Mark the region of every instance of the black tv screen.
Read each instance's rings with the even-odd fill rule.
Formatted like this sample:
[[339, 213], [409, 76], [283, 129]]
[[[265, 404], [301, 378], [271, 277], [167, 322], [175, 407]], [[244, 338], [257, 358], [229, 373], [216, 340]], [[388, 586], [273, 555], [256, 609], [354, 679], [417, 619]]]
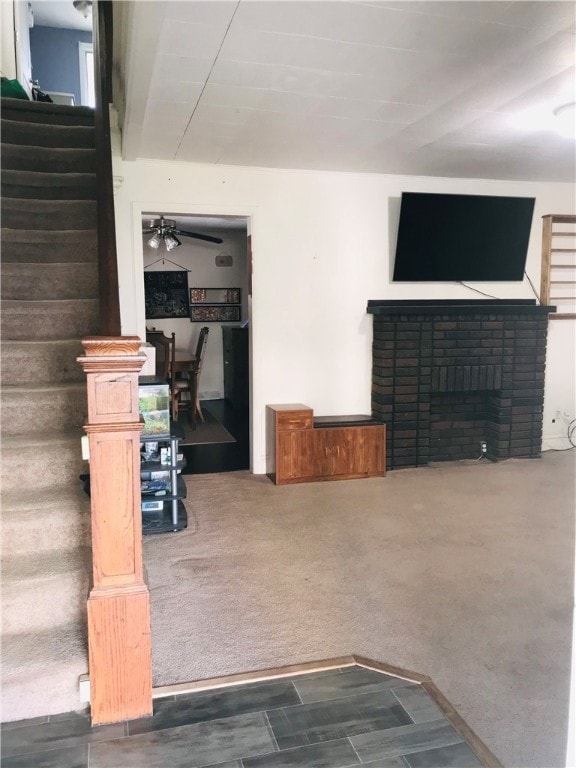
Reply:
[[393, 281], [518, 281], [523, 279], [535, 199], [526, 197], [512, 197], [402, 192], [399, 226], [393, 275]]

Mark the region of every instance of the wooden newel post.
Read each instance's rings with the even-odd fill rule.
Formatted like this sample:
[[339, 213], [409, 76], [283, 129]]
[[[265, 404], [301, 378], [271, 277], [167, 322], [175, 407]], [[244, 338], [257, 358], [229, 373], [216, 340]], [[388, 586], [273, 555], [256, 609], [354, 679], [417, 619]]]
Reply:
[[82, 341], [86, 354], [77, 359], [87, 376], [88, 420], [85, 430], [89, 437], [92, 534], [93, 580], [88, 602], [89, 673], [92, 725], [117, 722], [152, 714], [151, 646], [149, 592], [143, 578], [139, 451], [141, 428], [138, 404], [138, 374], [146, 358], [137, 354], [142, 341], [137, 337], [88, 337]]

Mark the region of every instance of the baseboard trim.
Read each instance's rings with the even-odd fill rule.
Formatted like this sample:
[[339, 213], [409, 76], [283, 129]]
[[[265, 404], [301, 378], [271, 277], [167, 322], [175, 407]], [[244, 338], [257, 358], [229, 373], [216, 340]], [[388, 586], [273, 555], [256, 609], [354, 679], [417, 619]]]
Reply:
[[432, 682], [429, 676], [380, 662], [361, 656], [353, 655], [354, 663], [359, 666], [380, 672], [412, 682], [421, 684], [425, 682]]
[[357, 665], [353, 656], [345, 656], [322, 661], [317, 661], [265, 670], [255, 671], [185, 683], [175, 684], [154, 688], [152, 693], [153, 699], [193, 692], [220, 688], [269, 680], [280, 679], [284, 677], [352, 666]]
[[442, 711], [445, 717], [451, 724], [462, 736], [464, 740], [486, 768], [503, 768], [502, 764], [457, 712], [453, 706], [432, 681], [431, 680], [422, 682], [422, 686], [433, 699]]
[[[232, 686], [276, 679], [301, 674], [309, 674], [314, 672], [353, 666], [357, 664], [353, 656], [345, 656], [331, 659], [275, 668], [206, 679], [197, 681], [173, 684], [152, 688], [152, 699], [158, 699], [188, 693], [228, 687]], [[90, 703], [90, 677], [86, 674], [79, 677], [80, 700], [84, 703]]]

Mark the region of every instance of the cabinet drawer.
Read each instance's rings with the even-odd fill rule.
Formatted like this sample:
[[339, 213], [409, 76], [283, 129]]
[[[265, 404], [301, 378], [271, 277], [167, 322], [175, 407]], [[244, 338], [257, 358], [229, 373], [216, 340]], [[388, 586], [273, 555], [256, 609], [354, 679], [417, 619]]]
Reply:
[[277, 427], [278, 431], [305, 429], [311, 429], [313, 426], [313, 411], [311, 409], [306, 411], [295, 411], [277, 412], [276, 416], [277, 422]]

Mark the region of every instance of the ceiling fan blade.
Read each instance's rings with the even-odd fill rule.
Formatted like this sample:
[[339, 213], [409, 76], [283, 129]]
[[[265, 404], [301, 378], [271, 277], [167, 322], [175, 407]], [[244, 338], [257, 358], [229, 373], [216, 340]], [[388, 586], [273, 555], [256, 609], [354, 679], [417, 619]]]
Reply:
[[178, 235], [183, 235], [197, 239], [205, 241], [219, 244], [223, 243], [223, 239], [207, 235], [176, 229], [174, 229], [173, 232]]
[[156, 229], [152, 229], [148, 228], [150, 229], [143, 229], [142, 232], [144, 234], [150, 234], [157, 231]]

